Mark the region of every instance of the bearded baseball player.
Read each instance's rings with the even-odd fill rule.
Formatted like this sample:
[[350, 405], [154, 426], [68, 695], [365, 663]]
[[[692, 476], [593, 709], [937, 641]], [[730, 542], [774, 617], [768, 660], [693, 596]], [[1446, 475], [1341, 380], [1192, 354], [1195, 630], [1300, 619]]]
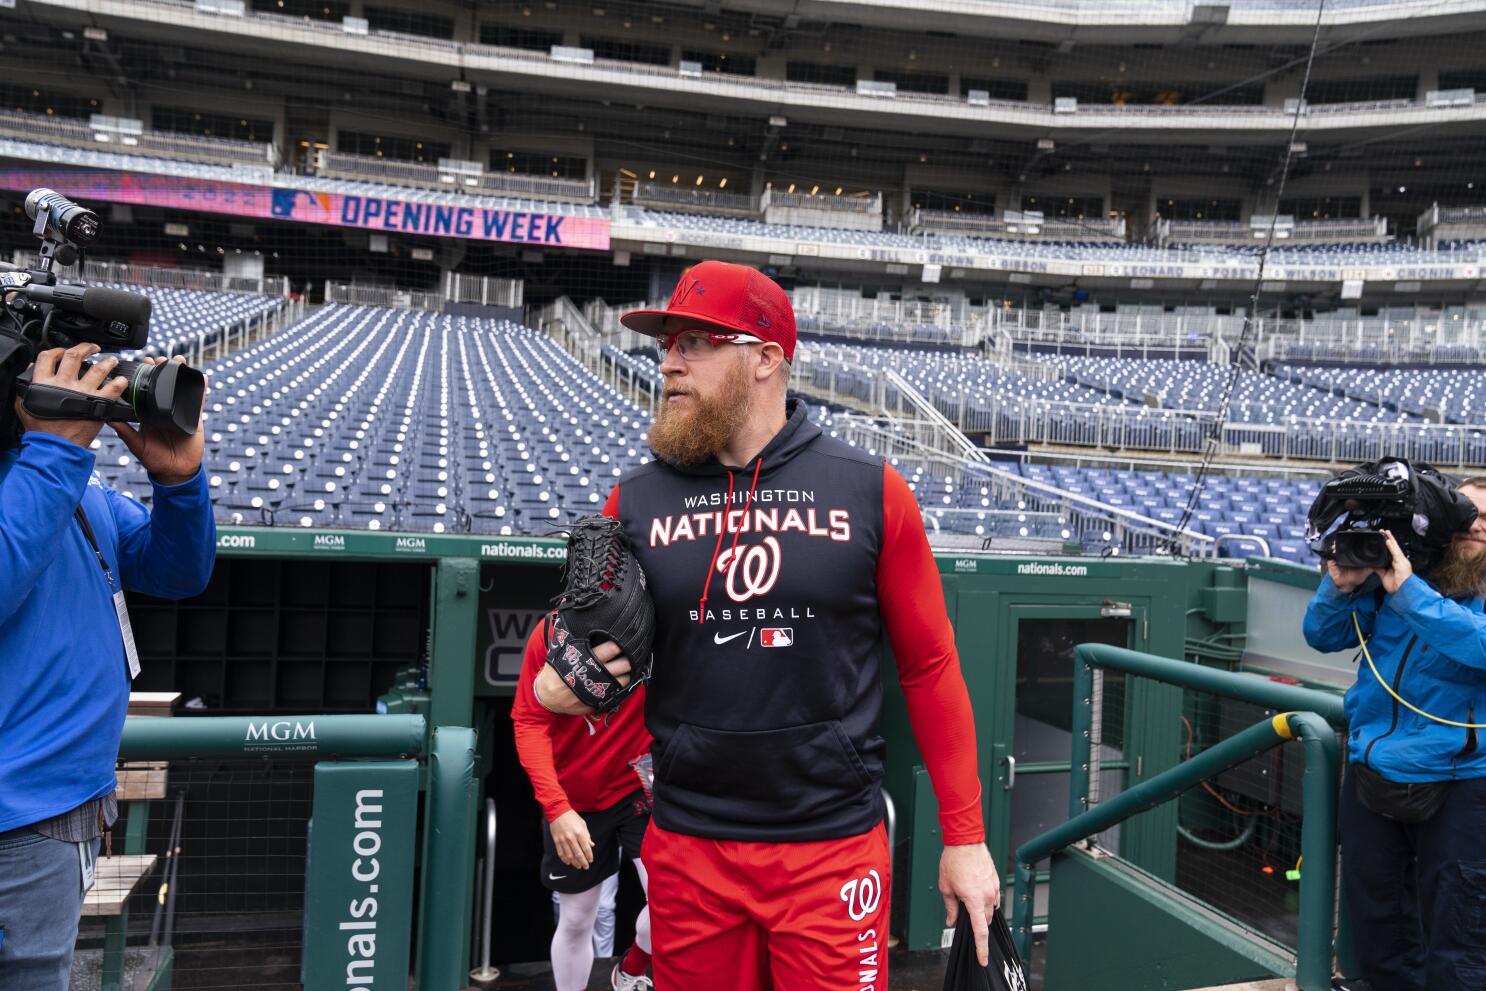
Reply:
[[[623, 325], [657, 338], [665, 389], [648, 441], [658, 459], [622, 477], [604, 508], [627, 532], [656, 606], [653, 663], [646, 695], [646, 721], [654, 738], [655, 804], [642, 855], [651, 879], [655, 982], [661, 991], [701, 988], [886, 991], [890, 876], [881, 787], [885, 742], [879, 735], [881, 635], [890, 641], [915, 735], [936, 794], [944, 840], [938, 883], [953, 925], [959, 900], [970, 912], [980, 961], [987, 960], [987, 917], [1000, 903], [999, 877], [985, 844], [973, 718], [937, 571], [914, 496], [901, 476], [882, 460], [825, 435], [785, 393], [797, 338], [791, 302], [777, 283], [744, 266], [708, 260], [685, 273], [665, 310], [629, 312]], [[587, 710], [549, 665], [534, 682], [544, 706], [576, 714]], [[614, 644], [601, 644], [593, 653], [611, 673], [624, 677], [630, 666]]]
[[[539, 623], [527, 642], [512, 715], [517, 754], [531, 781], [546, 820], [541, 879], [546, 888], [557, 893], [559, 919], [550, 949], [556, 991], [582, 991], [587, 988], [594, 958], [593, 933], [605, 881], [620, 869], [625, 856], [633, 861], [643, 887], [647, 887], [647, 872], [638, 855], [650, 816], [650, 806], [632, 763], [650, 751], [651, 739], [644, 725], [644, 685], [637, 687], [622, 709], [603, 719], [556, 714], [542, 707], [531, 691], [538, 671], [546, 667], [551, 616]], [[635, 943], [610, 974], [613, 991], [641, 991], [652, 986], [647, 974], [652, 940], [649, 905], [637, 917]]]

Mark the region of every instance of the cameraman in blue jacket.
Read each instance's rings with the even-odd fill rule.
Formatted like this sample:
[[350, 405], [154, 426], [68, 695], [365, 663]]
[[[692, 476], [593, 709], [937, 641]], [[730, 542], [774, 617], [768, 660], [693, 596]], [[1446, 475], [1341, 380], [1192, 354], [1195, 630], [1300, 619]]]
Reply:
[[1360, 650], [1359, 629], [1367, 644], [1356, 681], [1344, 699], [1349, 722], [1348, 759], [1339, 812], [1343, 889], [1362, 975], [1376, 991], [1475, 991], [1486, 987], [1486, 755], [1478, 728], [1486, 719], [1486, 477], [1468, 479], [1458, 489], [1477, 506], [1478, 516], [1468, 531], [1456, 534], [1440, 563], [1424, 578], [1416, 573], [1391, 533], [1386, 535], [1392, 566], [1378, 569], [1340, 567], [1332, 560], [1304, 619], [1304, 636], [1319, 651]]
[[[152, 510], [104, 485], [94, 471], [93, 441], [102, 425], [98, 420], [35, 420], [17, 402], [12, 410], [0, 408], [0, 991], [66, 991], [83, 896], [90, 885], [101, 836], [117, 817], [115, 768], [131, 683], [138, 665], [122, 604], [122, 588], [171, 599], [189, 597], [205, 589], [215, 558], [215, 526], [202, 467], [203, 431], [190, 435], [120, 424], [113, 427], [152, 478]], [[117, 361], [105, 357], [79, 378], [83, 362], [99, 350], [94, 344], [44, 351], [35, 360], [32, 381], [117, 400], [127, 382], [107, 375]]]

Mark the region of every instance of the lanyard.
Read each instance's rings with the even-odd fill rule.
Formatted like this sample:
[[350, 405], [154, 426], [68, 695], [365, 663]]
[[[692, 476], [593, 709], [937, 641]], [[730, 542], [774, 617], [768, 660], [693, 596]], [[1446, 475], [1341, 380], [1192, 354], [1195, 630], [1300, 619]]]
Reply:
[[123, 590], [115, 588], [114, 576], [97, 542], [89, 520], [80, 503], [75, 512], [75, 517], [102, 570], [111, 595], [118, 621], [128, 676], [131, 681], [139, 675], [140, 667], [137, 649], [133, 636]]
[[111, 592], [114, 584], [111, 569], [103, 555], [97, 542], [89, 520], [80, 503], [75, 510], [75, 517], [82, 531], [102, 570]]

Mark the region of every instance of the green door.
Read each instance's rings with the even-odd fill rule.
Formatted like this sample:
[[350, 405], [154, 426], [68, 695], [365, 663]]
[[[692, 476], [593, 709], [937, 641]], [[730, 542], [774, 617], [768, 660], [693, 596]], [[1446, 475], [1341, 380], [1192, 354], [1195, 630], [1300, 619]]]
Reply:
[[[1004, 897], [1010, 899], [1016, 847], [1068, 819], [1073, 653], [1079, 643], [1093, 642], [1144, 650], [1147, 637], [1146, 605], [1112, 601], [1100, 605], [1014, 601], [1005, 603], [999, 626], [1000, 633], [994, 759], [998, 765], [990, 768], [991, 791], [988, 797], [988, 841], [1003, 879]], [[1105, 799], [1124, 788], [1127, 765], [1124, 753], [1127, 717], [1123, 676], [1106, 677], [1102, 697], [1100, 772], [1095, 780]], [[1118, 828], [1102, 839], [1110, 848], [1118, 850]], [[1043, 892], [1039, 890], [1037, 917], [1044, 917]]]

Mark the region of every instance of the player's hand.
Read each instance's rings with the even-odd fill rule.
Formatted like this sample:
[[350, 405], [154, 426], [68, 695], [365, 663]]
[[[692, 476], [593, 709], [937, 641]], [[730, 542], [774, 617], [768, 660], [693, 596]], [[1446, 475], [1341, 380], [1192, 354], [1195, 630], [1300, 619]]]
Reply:
[[[534, 684], [534, 690], [539, 704], [556, 713], [566, 715], [590, 715], [594, 710], [579, 700], [563, 681], [560, 675], [549, 665], [543, 665]], [[627, 686], [631, 677], [632, 668], [628, 658], [622, 655], [618, 644], [611, 641], [593, 647], [593, 654], [621, 686]]]
[[1333, 559], [1327, 559], [1326, 564], [1328, 574], [1339, 591], [1349, 594], [1355, 591], [1374, 573], [1371, 569], [1354, 567], [1344, 567], [1337, 565]]
[[[195, 476], [202, 462], [204, 451], [204, 433], [205, 417], [200, 417], [195, 434], [186, 435], [174, 430], [148, 426], [137, 428], [125, 423], [113, 422], [109, 424], [144, 468], [162, 485], [181, 484]], [[157, 365], [165, 363], [166, 357], [141, 359], [145, 363]], [[177, 356], [172, 360], [180, 365], [185, 363], [184, 356]], [[204, 387], [202, 399], [202, 410], [206, 403], [206, 391]]]
[[989, 919], [1001, 903], [1000, 878], [992, 858], [985, 844], [946, 845], [940, 859], [938, 886], [946, 906], [946, 928], [957, 924], [959, 902], [963, 902], [969, 915], [979, 962], [983, 967], [989, 964]]
[[1402, 551], [1391, 532], [1384, 530], [1383, 534], [1392, 560], [1390, 568], [1373, 570], [1380, 578], [1387, 594], [1394, 594], [1413, 574], [1412, 565]]
[[[32, 371], [32, 384], [66, 389], [112, 401], [121, 397], [129, 381], [121, 375], [108, 379], [108, 374], [119, 362], [115, 356], [107, 356], [94, 363], [85, 375], [79, 376], [83, 362], [101, 350], [95, 343], [83, 343], [68, 349], [54, 348], [42, 352], [37, 356]], [[15, 411], [24, 431], [46, 433], [61, 437], [85, 448], [95, 439], [103, 423], [95, 420], [45, 419], [31, 416], [18, 398]]]
[[593, 844], [585, 821], [577, 811], [569, 810], [552, 821], [550, 825], [556, 851], [560, 859], [569, 866], [579, 870], [587, 870], [593, 862]]

